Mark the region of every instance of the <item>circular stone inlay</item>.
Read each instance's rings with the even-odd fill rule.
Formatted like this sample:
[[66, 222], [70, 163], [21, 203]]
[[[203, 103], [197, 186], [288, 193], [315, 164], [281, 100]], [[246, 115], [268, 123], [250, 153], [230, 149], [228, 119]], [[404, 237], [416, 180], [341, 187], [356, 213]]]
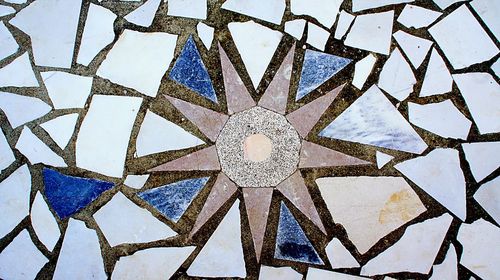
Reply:
[[241, 187], [274, 187], [296, 171], [299, 159], [299, 154], [301, 143], [298, 133], [282, 115], [260, 107], [255, 107], [231, 116], [222, 130], [216, 142], [216, 146], [220, 161], [222, 170], [228, 177]]

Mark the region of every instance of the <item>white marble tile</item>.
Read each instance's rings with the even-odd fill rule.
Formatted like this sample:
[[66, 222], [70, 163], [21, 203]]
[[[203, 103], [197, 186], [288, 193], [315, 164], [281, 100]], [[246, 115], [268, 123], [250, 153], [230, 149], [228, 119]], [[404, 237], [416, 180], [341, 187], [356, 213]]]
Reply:
[[0, 108], [5, 114], [10, 124], [14, 129], [28, 122], [30, 122], [43, 116], [50, 112], [52, 108], [47, 104], [41, 100], [37, 98], [10, 93], [4, 92], [0, 92]]
[[415, 36], [400, 30], [393, 34], [393, 35], [398, 44], [406, 55], [411, 63], [416, 69], [419, 68], [422, 63], [426, 57], [433, 43], [432, 41]]
[[450, 148], [436, 148], [426, 155], [405, 161], [394, 166], [400, 172], [440, 203], [446, 208], [463, 221], [466, 217], [466, 198], [465, 187], [466, 189], [465, 179], [460, 166], [460, 161], [458, 151]]
[[197, 24], [197, 29], [198, 37], [199, 37], [206, 48], [208, 51], [211, 47], [214, 35], [214, 28], [205, 24], [201, 22]]
[[432, 1], [436, 4], [443, 10], [447, 8], [453, 4], [456, 3], [466, 1], [464, 0], [434, 0]]
[[390, 155], [377, 151], [376, 152], [376, 156], [377, 168], [380, 169], [382, 168], [393, 159], [394, 159], [394, 157]]
[[344, 10], [342, 10], [339, 15], [339, 18], [335, 29], [334, 38], [338, 40], [339, 40], [345, 35], [355, 18], [355, 16], [350, 14]]
[[478, 129], [481, 134], [493, 133], [500, 132], [500, 122], [497, 120], [500, 113], [500, 86], [489, 73], [465, 73], [463, 74], [454, 74], [452, 76], [459, 89], [461, 94], [464, 99]]
[[0, 254], [0, 278], [5, 279], [28, 280], [35, 279], [37, 274], [48, 261], [48, 260], [37, 248], [33, 243], [27, 230], [23, 229], [15, 238]]
[[131, 279], [129, 280], [142, 279], [157, 280], [168, 279], [173, 275], [186, 259], [197, 247], [192, 246], [190, 247], [166, 247], [152, 248], [138, 251], [131, 255], [122, 257], [117, 261], [110, 279], [122, 280]]
[[207, 0], [168, 0], [168, 6], [167, 15], [191, 18], [202, 19], [206, 19], [207, 15]]
[[95, 231], [87, 227], [84, 222], [70, 218], [68, 223], [61, 250], [58, 257], [53, 279], [55, 280], [78, 279], [107, 279], [104, 269], [104, 265], [99, 242], [98, 237]]
[[414, 0], [352, 0], [352, 11], [355, 12], [363, 11], [364, 10], [377, 8], [386, 6], [391, 5], [414, 2]]
[[[159, 32], [147, 33], [143, 33], [126, 29], [119, 37], [118, 41], [114, 44], [113, 48], [109, 51], [105, 59], [97, 70], [97, 75], [110, 81], [117, 84], [134, 89], [143, 94], [153, 97], [157, 95], [161, 80], [168, 68], [173, 58], [177, 39], [177, 35]], [[143, 70], [148, 68], [148, 72]]]
[[147, 0], [146, 2], [125, 16], [124, 19], [133, 24], [144, 27], [150, 27], [155, 17], [157, 11], [161, 3], [161, 0]]
[[93, 78], [91, 77], [77, 75], [65, 72], [51, 71], [47, 72], [41, 72], [42, 79], [55, 109], [83, 108], [91, 92]]
[[280, 25], [285, 11], [286, 5], [285, 0], [227, 0], [222, 6], [223, 9], [232, 11], [252, 17], [260, 19], [275, 24]]
[[0, 87], [38, 87], [39, 85], [32, 68], [28, 53], [26, 51], [25, 53], [16, 58], [11, 62], [7, 65], [0, 69]]
[[241, 238], [240, 219], [239, 205], [240, 201], [236, 200], [224, 218], [218, 226], [188, 269], [186, 273], [190, 276], [209, 277], [246, 277], [246, 264], [245, 264]]
[[298, 40], [302, 38], [304, 32], [306, 21], [303, 19], [298, 19], [294, 20], [288, 21], [285, 24], [285, 32], [289, 34]]
[[397, 47], [395, 48], [385, 63], [379, 76], [378, 86], [392, 96], [400, 101], [404, 100], [414, 91], [414, 86], [417, 82], [415, 76], [411, 67]]
[[4, 1], [8, 3], [19, 4], [23, 4], [27, 2], [27, 0], [6, 0]]
[[451, 242], [445, 258], [441, 264], [433, 265], [432, 276], [428, 279], [433, 280], [450, 279], [450, 280], [454, 279], [458, 279], [457, 260], [457, 254], [454, 246]]
[[78, 117], [78, 113], [69, 114], [60, 116], [39, 125], [47, 132], [60, 148], [64, 150], [73, 135]]
[[117, 17], [113, 12], [101, 6], [90, 3], [90, 4], [84, 28], [80, 46], [77, 57], [77, 63], [88, 66], [98, 53], [113, 41], [115, 36], [113, 24]]
[[313, 269], [312, 267], [308, 269], [306, 280], [323, 280], [327, 279], [344, 280], [357, 280], [370, 279], [368, 278], [353, 275], [330, 271], [314, 268]]
[[419, 223], [409, 226], [401, 238], [393, 245], [366, 263], [361, 270], [361, 275], [371, 276], [396, 272], [412, 272], [426, 274], [430, 272], [431, 268], [453, 219], [449, 214], [446, 213], [438, 217], [429, 219]]
[[136, 189], [141, 189], [145, 184], [150, 175], [148, 174], [146, 175], [127, 175], [126, 180], [125, 178], [124, 185]]
[[327, 41], [330, 35], [330, 33], [326, 30], [310, 22], [308, 22], [308, 30], [307, 39], [306, 43], [322, 51], [324, 51]]
[[9, 6], [1, 5], [0, 6], [0, 17], [1, 17], [15, 13], [16, 11], [15, 9]]
[[17, 52], [19, 48], [19, 46], [16, 41], [15, 39], [5, 25], [4, 22], [0, 22], [0, 45], [2, 46], [0, 49], [0, 61], [9, 56]]
[[462, 5], [444, 18], [429, 28], [429, 32], [442, 50], [454, 69], [461, 69], [471, 65], [483, 62], [494, 57], [499, 51], [495, 44], [483, 29], [466, 5]]
[[18, 150], [27, 158], [32, 165], [40, 163], [56, 167], [67, 167], [67, 165], [63, 159], [53, 151], [43, 142], [35, 135], [32, 132], [27, 126], [24, 126], [15, 147]]
[[317, 19], [319, 23], [328, 28], [331, 28], [335, 22], [338, 13], [343, 0], [290, 0], [290, 6], [291, 12], [296, 15], [307, 15]]
[[361, 90], [363, 87], [367, 79], [371, 73], [377, 59], [374, 55], [370, 53], [369, 55], [357, 62], [356, 61], [354, 76], [352, 81], [352, 85]]
[[45, 200], [40, 192], [38, 191], [32, 204], [30, 217], [33, 228], [38, 238], [45, 246], [49, 251], [53, 250], [61, 234], [56, 220], [50, 210]]
[[96, 212], [93, 216], [103, 233], [109, 244], [113, 247], [120, 244], [131, 243], [144, 243], [168, 238], [177, 235], [171, 228], [157, 219], [148, 211], [136, 205], [121, 193], [119, 191], [111, 200]]
[[237, 22], [229, 23], [228, 26], [232, 37], [242, 59], [246, 69], [255, 88], [257, 88], [275, 52], [282, 38], [282, 33], [273, 30], [252, 21], [246, 22]]
[[345, 268], [355, 268], [360, 266], [358, 262], [337, 238], [333, 238], [328, 244], [325, 249], [325, 251], [332, 267], [332, 269]]
[[489, 175], [499, 167], [500, 167], [500, 142], [479, 142], [475, 143], [463, 143], [462, 146], [466, 159], [469, 164], [472, 174], [477, 182], [481, 181]]
[[90, 107], [80, 127], [76, 143], [76, 166], [82, 168], [109, 176], [116, 177], [122, 177], [129, 140], [136, 116], [142, 102], [141, 98], [133, 97], [94, 95], [90, 104]]
[[21, 222], [29, 213], [31, 185], [31, 175], [27, 165], [25, 164], [16, 170], [0, 183], [0, 215], [2, 222], [0, 225], [0, 238], [2, 238]]
[[393, 10], [385, 12], [366, 14], [357, 16], [345, 40], [345, 44], [352, 47], [380, 53], [385, 55], [389, 55], [391, 42], [394, 14]]
[[7, 140], [5, 135], [1, 129], [0, 130], [0, 174], [1, 174], [3, 170], [9, 166], [16, 160], [12, 150]]
[[408, 108], [409, 122], [423, 129], [445, 138], [449, 138], [466, 140], [468, 136], [472, 123], [469, 119], [468, 119], [454, 106], [453, 102], [448, 99], [441, 102], [422, 105], [410, 102], [408, 104]]
[[356, 247], [361, 254], [366, 253], [375, 243], [388, 234], [427, 210], [417, 195], [402, 177], [324, 177], [316, 180], [319, 190], [334, 221], [345, 228], [349, 239]]
[[500, 59], [497, 59], [496, 62], [493, 63], [491, 67], [492, 71], [494, 72], [498, 79], [499, 77], [500, 79]]
[[402, 11], [396, 20], [403, 25], [408, 28], [414, 28], [418, 29], [420, 28], [427, 27], [431, 24], [438, 18], [442, 15], [442, 13], [421, 7], [415, 5], [407, 4]]
[[474, 198], [481, 206], [496, 222], [500, 224], [500, 177], [498, 177], [482, 185], [476, 193], [474, 194]]
[[290, 267], [273, 267], [262, 265], [261, 264], [259, 276], [258, 280], [299, 280], [303, 279], [303, 275], [299, 273]]
[[457, 239], [461, 244], [463, 248], [462, 254], [460, 258], [460, 264], [470, 270], [483, 279], [488, 280], [500, 279], [500, 272], [498, 268], [498, 261], [500, 258], [500, 235], [500, 229], [496, 226], [480, 218], [471, 224], [462, 224], [459, 229]]
[[422, 85], [419, 96], [423, 97], [440, 94], [446, 93], [452, 91], [453, 79], [449, 70], [440, 54], [439, 54], [435, 48], [433, 48]]
[[33, 50], [34, 61], [36, 65], [42, 66], [66, 68], [70, 68], [72, 63], [80, 12], [82, 4], [82, 0], [67, 0], [63, 1], [55, 0], [38, 0], [33, 2], [17, 13], [9, 22], [30, 36]]

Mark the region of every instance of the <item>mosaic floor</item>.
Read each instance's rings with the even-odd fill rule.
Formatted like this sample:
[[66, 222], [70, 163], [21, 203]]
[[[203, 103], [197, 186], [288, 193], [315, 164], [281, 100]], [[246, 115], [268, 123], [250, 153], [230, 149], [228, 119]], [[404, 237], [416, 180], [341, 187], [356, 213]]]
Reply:
[[496, 0], [142, 0], [0, 0], [0, 279], [176, 279], [237, 278], [260, 279], [500, 279], [500, 61], [500, 1]]

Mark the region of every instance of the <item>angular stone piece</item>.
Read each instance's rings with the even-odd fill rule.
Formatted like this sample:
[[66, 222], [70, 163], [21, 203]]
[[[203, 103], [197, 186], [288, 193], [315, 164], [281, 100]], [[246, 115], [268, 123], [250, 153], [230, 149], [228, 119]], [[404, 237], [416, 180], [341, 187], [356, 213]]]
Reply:
[[306, 43], [310, 45], [319, 50], [324, 51], [325, 47], [330, 35], [330, 32], [310, 22], [308, 22], [308, 32], [307, 39]]
[[295, 15], [305, 15], [310, 16], [318, 20], [320, 24], [328, 28], [331, 28], [335, 22], [340, 7], [342, 3], [342, 0], [290, 0], [290, 6], [291, 12]]
[[299, 280], [303, 279], [303, 275], [299, 273], [293, 269], [289, 267], [273, 267], [262, 265], [261, 265], [260, 269], [259, 278], [257, 279], [264, 280]]
[[150, 175], [148, 174], [144, 175], [127, 175], [127, 177], [125, 179], [123, 184], [131, 188], [137, 189], [141, 189], [144, 186]]
[[292, 36], [298, 40], [300, 40], [301, 39], [303, 35], [306, 22], [304, 19], [297, 19], [295, 20], [287, 21], [285, 24], [285, 32]]
[[415, 76], [411, 67], [401, 53], [398, 48], [395, 48], [385, 63], [379, 76], [378, 84], [379, 88], [385, 91], [398, 100], [403, 101], [413, 92], [414, 86], [417, 82]]
[[371, 163], [343, 153], [321, 146], [317, 144], [305, 141], [302, 141], [302, 145], [300, 155], [299, 168], [307, 168], [328, 167], [339, 166], [362, 165], [367, 165]]
[[40, 163], [56, 167], [67, 167], [67, 165], [62, 157], [61, 157], [52, 150], [42, 141], [26, 126], [24, 126], [15, 147], [18, 150], [27, 158], [32, 165]]
[[351, 14], [350, 14], [344, 10], [342, 10], [339, 15], [339, 17], [335, 31], [334, 38], [338, 40], [341, 40], [344, 36], [348, 30], [355, 18], [355, 16]]
[[380, 169], [393, 159], [394, 159], [394, 157], [378, 151], [376, 151], [376, 154], [377, 168]]
[[351, 84], [360, 90], [362, 89], [367, 79], [371, 73], [377, 59], [373, 54], [369, 54], [369, 55], [357, 62], [356, 61], [355, 68], [354, 76]]
[[285, 11], [286, 5], [285, 0], [227, 0], [222, 6], [222, 8], [228, 10], [245, 15], [256, 18], [272, 23], [279, 25], [281, 22]]
[[328, 244], [325, 249], [326, 253], [331, 264], [333, 269], [344, 268], [355, 268], [360, 266], [357, 261], [345, 247], [337, 238], [333, 238]]
[[498, 203], [500, 200], [500, 177], [498, 177], [482, 185], [478, 191], [474, 194], [474, 198], [488, 213], [496, 222], [500, 224], [500, 204]]
[[389, 55], [391, 42], [394, 16], [394, 10], [378, 13], [371, 13], [357, 16], [351, 29], [344, 41], [345, 45], [378, 53]]
[[399, 30], [393, 34], [393, 36], [408, 58], [411, 63], [417, 70], [426, 57], [433, 43], [432, 41], [415, 36], [407, 33], [403, 31]]
[[500, 165], [500, 142], [478, 142], [476, 143], [463, 143], [462, 147], [464, 151], [466, 159], [469, 163], [470, 169], [477, 183], [481, 181], [497, 169]]
[[444, 10], [450, 6], [456, 3], [466, 1], [464, 0], [433, 0], [433, 1], [437, 6], [443, 10]]
[[198, 36], [201, 40], [208, 51], [210, 49], [212, 44], [214, 33], [214, 28], [205, 24], [201, 22], [197, 24], [197, 30]]
[[0, 45], [1, 43], [2, 47], [0, 50], [0, 61], [17, 52], [19, 48], [19, 46], [16, 41], [15, 39], [5, 25], [4, 22], [0, 22]]
[[124, 17], [127, 21], [136, 25], [144, 27], [150, 27], [154, 19], [156, 13], [161, 3], [161, 0], [149, 0], [128, 14]]
[[84, 108], [86, 102], [91, 92], [93, 82], [93, 78], [84, 76], [76, 75], [65, 72], [53, 71], [41, 72], [41, 76], [50, 98], [53, 104], [55, 109]]
[[148, 172], [178, 171], [203, 170], [219, 170], [221, 169], [215, 145], [192, 153], [182, 157], [155, 167], [149, 170]]
[[167, 15], [199, 19], [206, 19], [207, 15], [207, 0], [168, 0], [168, 8]]
[[61, 234], [56, 220], [53, 216], [50, 210], [41, 193], [37, 192], [36, 196], [31, 208], [31, 223], [36, 234], [39, 239], [46, 247], [49, 251], [53, 250]]
[[0, 128], [0, 174], [1, 174], [3, 170], [9, 166], [16, 160], [13, 152], [4, 134]]
[[43, 116], [50, 112], [52, 109], [48, 104], [37, 98], [26, 96], [5, 92], [0, 92], [0, 108], [6, 116], [8, 121], [12, 128], [16, 128], [28, 122], [30, 122]]
[[431, 54], [431, 55], [424, 78], [419, 96], [423, 97], [428, 96], [450, 92], [452, 89], [453, 80], [449, 70], [444, 61], [434, 47]]
[[500, 40], [500, 28], [498, 18], [497, 16], [500, 11], [500, 2], [493, 0], [475, 0], [470, 2], [472, 7], [486, 25], [487, 27], [493, 34], [497, 40]]
[[15, 227], [29, 214], [31, 185], [31, 175], [27, 165], [25, 164], [16, 170], [0, 183], [0, 216], [2, 221], [0, 224], [0, 238], [2, 238], [11, 231]]
[[68, 144], [74, 133], [75, 127], [79, 116], [77, 112], [72, 114], [69, 114], [60, 116], [39, 125], [47, 132], [60, 148], [64, 150]]
[[390, 5], [394, 5], [404, 3], [414, 2], [414, 0], [353, 0], [352, 3], [352, 11], [355, 12], [382, 7]]
[[35, 75], [27, 52], [26, 52], [16, 58], [7, 65], [0, 69], [0, 87], [40, 87]]
[[257, 261], [259, 262], [266, 229], [268, 214], [273, 192], [273, 188], [242, 188], [243, 194], [246, 211], [247, 214], [255, 250], [256, 256]]
[[15, 13], [17, 11], [13, 8], [8, 6], [2, 5], [0, 5], [0, 17], [1, 17]]
[[368, 278], [363, 277], [347, 274], [346, 274], [330, 271], [309, 267], [307, 275], [306, 280], [322, 280], [326, 279], [345, 280], [357, 280], [370, 279]]
[[432, 280], [451, 279], [458, 279], [457, 262], [457, 254], [455, 248], [451, 242], [445, 258], [443, 262], [437, 265], [433, 265], [432, 276], [428, 279]]
[[412, 28], [412, 27], [417, 29], [429, 26], [431, 24], [438, 18], [442, 15], [442, 13], [421, 7], [415, 5], [407, 4], [402, 11], [396, 20], [403, 25], [408, 28]]

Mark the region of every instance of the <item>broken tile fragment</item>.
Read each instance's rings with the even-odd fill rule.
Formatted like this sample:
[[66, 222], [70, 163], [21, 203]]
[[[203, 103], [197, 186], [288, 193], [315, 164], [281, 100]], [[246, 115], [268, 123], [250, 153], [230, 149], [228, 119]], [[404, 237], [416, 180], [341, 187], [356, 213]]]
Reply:
[[310, 16], [314, 18], [319, 21], [319, 23], [328, 28], [331, 28], [335, 22], [340, 7], [343, 1], [341, 0], [290, 0], [290, 6], [291, 12], [295, 15], [305, 15]]
[[27, 2], [27, 0], [5, 0], [5, 2], [15, 4], [23, 4]]
[[49, 113], [52, 109], [50, 106], [38, 98], [0, 91], [0, 108], [6, 116], [8, 121], [12, 128], [16, 128], [26, 123], [30, 122], [39, 118]]
[[0, 173], [9, 166], [16, 160], [13, 152], [6, 138], [4, 133], [3, 133], [0, 128]]
[[463, 143], [462, 146], [466, 159], [469, 164], [470, 169], [477, 183], [481, 181], [497, 169], [500, 165], [500, 142], [478, 142], [476, 143]]
[[357, 280], [370, 279], [368, 278], [353, 275], [330, 271], [310, 267], [308, 270], [306, 280], [321, 280], [325, 279], [346, 280]]
[[498, 14], [500, 11], [500, 2], [493, 0], [475, 0], [470, 3], [472, 7], [486, 25], [487, 27], [493, 34], [497, 40], [500, 40], [500, 28], [498, 18]]
[[168, 6], [167, 15], [174, 16], [199, 19], [205, 20], [207, 16], [207, 0], [168, 0]]
[[443, 10], [444, 10], [450, 6], [456, 3], [466, 1], [464, 0], [433, 0], [433, 2]]
[[64, 150], [68, 144], [73, 135], [77, 121], [79, 116], [77, 112], [72, 114], [69, 114], [60, 116], [48, 121], [41, 124], [40, 126], [47, 132], [60, 148]]
[[372, 163], [357, 158], [322, 146], [314, 143], [303, 140], [301, 148], [299, 164], [299, 168], [309, 168], [328, 167], [339, 166], [362, 165], [367, 165]]
[[450, 279], [458, 279], [457, 262], [457, 254], [455, 248], [451, 242], [445, 258], [440, 264], [434, 265], [433, 264], [432, 275], [429, 279], [431, 280]]
[[500, 177], [498, 177], [482, 185], [479, 189], [474, 195], [474, 198], [481, 206], [496, 222], [500, 224], [500, 204], [498, 203], [500, 200]]
[[137, 8], [125, 16], [124, 19], [133, 24], [144, 27], [150, 27], [153, 22], [156, 13], [161, 3], [161, 0], [148, 0]]
[[[321, 194], [334, 221], [340, 224], [346, 229], [349, 240], [353, 243], [361, 254], [365, 253], [383, 237], [417, 217], [426, 210], [418, 196], [402, 177], [365, 177], [327, 177], [315, 179]], [[370, 227], [370, 231], [365, 230]]]
[[412, 27], [417, 29], [429, 26], [431, 24], [438, 18], [442, 15], [442, 13], [421, 7], [415, 5], [407, 4], [402, 11], [396, 20], [403, 25], [408, 28], [412, 28]]
[[350, 14], [344, 10], [342, 10], [339, 15], [339, 17], [335, 31], [334, 38], [338, 40], [341, 40], [344, 36], [348, 30], [355, 18], [355, 16]]
[[357, 16], [344, 42], [347, 45], [353, 47], [387, 55], [389, 55], [394, 17], [394, 11], [391, 10], [386, 12], [365, 14]]
[[16, 41], [15, 39], [5, 25], [4, 22], [0, 22], [0, 45], [1, 43], [2, 47], [0, 50], [0, 61], [17, 52], [19, 48], [19, 46]]
[[285, 32], [292, 36], [298, 40], [300, 40], [301, 39], [303, 35], [306, 22], [304, 19], [297, 19], [295, 20], [287, 21], [285, 24]]
[[330, 35], [330, 32], [310, 22], [308, 22], [308, 32], [307, 39], [306, 43], [310, 45], [319, 50], [324, 51], [325, 47]]
[[93, 77], [89, 77], [71, 74], [72, 73], [53, 71], [41, 72], [41, 76], [50, 98], [53, 104], [55, 109], [83, 108], [91, 92], [93, 81]]
[[303, 275], [299, 273], [290, 267], [273, 267], [262, 265], [261, 265], [260, 269], [259, 278], [257, 279], [264, 280], [299, 280], [303, 279]]
[[380, 169], [382, 168], [393, 159], [394, 159], [394, 157], [390, 155], [377, 151], [376, 150], [376, 154], [377, 168]]
[[423, 97], [440, 94], [446, 93], [451, 91], [452, 89], [453, 80], [449, 70], [445, 63], [443, 59], [440, 55], [435, 48], [433, 48], [422, 85], [421, 90], [419, 96]]
[[395, 48], [385, 63], [379, 76], [378, 87], [400, 101], [404, 101], [414, 90], [414, 86], [417, 82], [412, 69], [398, 48]]
[[252, 17], [257, 18], [261, 20], [280, 25], [285, 11], [286, 5], [285, 0], [227, 0], [222, 6], [223, 9], [246, 15]]
[[245, 207], [252, 236], [256, 257], [256, 258], [259, 263], [263, 244], [269, 211], [270, 206], [273, 192], [273, 188], [242, 188], [245, 206]]
[[338, 238], [333, 238], [328, 244], [325, 249], [327, 255], [333, 269], [344, 268], [352, 268], [361, 267], [357, 261], [345, 247]]
[[370, 53], [369, 55], [362, 59], [357, 62], [356, 61], [355, 67], [354, 76], [352, 80], [352, 85], [361, 90], [372, 71], [374, 66], [377, 59], [374, 55]]
[[201, 22], [197, 24], [197, 29], [198, 37], [200, 38], [207, 50], [209, 50], [211, 47], [214, 35], [214, 28], [205, 24]]
[[31, 175], [27, 165], [25, 164], [17, 169], [0, 183], [0, 215], [2, 222], [0, 225], [0, 238], [2, 238], [13, 229], [29, 214], [31, 185]]
[[27, 158], [32, 165], [40, 163], [56, 167], [67, 167], [67, 165], [62, 157], [58, 155], [53, 151], [41, 140], [26, 126], [24, 126], [15, 147], [18, 150]]
[[357, 12], [370, 9], [373, 9], [386, 6], [399, 4], [403, 3], [407, 3], [414, 2], [414, 0], [353, 0], [352, 3], [352, 10], [353, 12]]
[[215, 145], [204, 149], [194, 152], [182, 157], [155, 167], [148, 171], [154, 172], [173, 171], [208, 170], [219, 170], [221, 169]]
[[144, 175], [127, 175], [126, 179], [125, 177], [124, 185], [128, 186], [128, 187], [136, 189], [140, 189], [144, 186], [150, 175], [148, 174]]
[[419, 68], [422, 63], [426, 57], [433, 43], [432, 41], [415, 36], [400, 30], [393, 34], [393, 36], [401, 48], [408, 58], [410, 62], [416, 69]]
[[39, 85], [38, 81], [32, 68], [28, 53], [26, 52], [16, 58], [8, 64], [2, 68], [0, 68], [0, 87], [38, 87]]
[[497, 59], [491, 66], [491, 70], [494, 72], [498, 79], [499, 76], [500, 78], [500, 59]]
[[61, 234], [57, 222], [49, 208], [45, 200], [40, 192], [37, 192], [33, 204], [32, 204], [30, 217], [33, 228], [38, 238], [45, 246], [49, 251], [53, 250]]
[[16, 12], [17, 11], [13, 8], [8, 6], [2, 5], [0, 5], [0, 17], [6, 16], [12, 14]]

